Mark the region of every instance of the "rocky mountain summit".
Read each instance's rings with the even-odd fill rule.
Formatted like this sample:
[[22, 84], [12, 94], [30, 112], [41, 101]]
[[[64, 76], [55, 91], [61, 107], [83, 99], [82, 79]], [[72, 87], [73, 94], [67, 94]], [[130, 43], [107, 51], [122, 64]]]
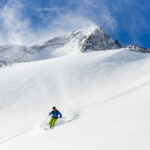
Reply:
[[[95, 51], [111, 49], [121, 48], [121, 46], [117, 40], [115, 40], [112, 38], [107, 34], [106, 34], [102, 28], [103, 27], [98, 26], [94, 26], [94, 27], [89, 28], [85, 30], [79, 31], [74, 31], [67, 35], [60, 37], [56, 37], [48, 41], [41, 45], [37, 45], [30, 47], [37, 50], [41, 50], [50, 47], [48, 48], [53, 48], [53, 49], [61, 47], [66, 45], [67, 44], [74, 45], [74, 47], [70, 47], [74, 49], [75, 46], [76, 50], [77, 51], [84, 52], [91, 51]], [[72, 51], [71, 48], [70, 51]]]
[[88, 36], [82, 46], [82, 47], [81, 51], [85, 52], [88, 51], [93, 51], [91, 50], [96, 51], [103, 50], [114, 49], [121, 48], [121, 47], [120, 43], [116, 40], [115, 40], [109, 36], [109, 35], [105, 33], [103, 29], [100, 27], [98, 27], [91, 33], [92, 34]]
[[[72, 54], [84, 52], [95, 51], [106, 50], [117, 49], [121, 48], [121, 47], [120, 43], [116, 40], [115, 40], [106, 33], [105, 32], [102, 27], [98, 26], [92, 26], [92, 27], [80, 30], [74, 31], [70, 33], [63, 36], [61, 36], [55, 37], [41, 44], [34, 45], [30, 47], [25, 46], [11, 45], [1, 45], [0, 48], [0, 66], [7, 65], [15, 63], [23, 62], [27, 62], [39, 60], [49, 59], [51, 58], [63, 56], [68, 54]], [[131, 45], [126, 48], [132, 51], [147, 53], [149, 53], [150, 51], [149, 49], [141, 48], [143, 47], [133, 46]]]
[[39, 44], [31, 46], [31, 47], [24, 46], [10, 45], [1, 45], [0, 48], [0, 66], [14, 63], [23, 62], [24, 62], [47, 59], [55, 57], [63, 56], [67, 54], [73, 53], [84, 52], [95, 51], [112, 49], [121, 48], [121, 46], [118, 41], [117, 41], [112, 38], [107, 34], [104, 31], [101, 26], [92, 26], [92, 27], [82, 30], [80, 30], [74, 31], [66, 35], [58, 37], [53, 38], [40, 45]]

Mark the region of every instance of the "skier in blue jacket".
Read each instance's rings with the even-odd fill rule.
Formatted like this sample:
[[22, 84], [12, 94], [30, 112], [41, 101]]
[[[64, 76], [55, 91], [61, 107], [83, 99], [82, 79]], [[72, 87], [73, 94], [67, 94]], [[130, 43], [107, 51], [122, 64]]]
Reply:
[[59, 117], [62, 118], [62, 114], [55, 108], [57, 107], [53, 107], [53, 109], [49, 114], [49, 115], [53, 115], [52, 116], [49, 122], [50, 126], [50, 128], [53, 128], [54, 127], [56, 122]]

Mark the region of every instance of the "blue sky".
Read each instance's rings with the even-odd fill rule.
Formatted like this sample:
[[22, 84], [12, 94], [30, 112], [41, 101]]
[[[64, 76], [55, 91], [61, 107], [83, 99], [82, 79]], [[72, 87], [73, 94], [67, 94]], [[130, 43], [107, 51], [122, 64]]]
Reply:
[[79, 0], [18, 0], [0, 0], [0, 44], [6, 44], [6, 42], [12, 44], [29, 44], [31, 45], [41, 40], [45, 40], [56, 34], [61, 34], [64, 32], [66, 32], [94, 24], [103, 26], [104, 30], [110, 35], [114, 38], [120, 41], [120, 43], [124, 46], [132, 44], [140, 45], [144, 47], [150, 47], [150, 41], [149, 43], [150, 35], [150, 11], [149, 7], [150, 5], [150, 1], [146, 0]]

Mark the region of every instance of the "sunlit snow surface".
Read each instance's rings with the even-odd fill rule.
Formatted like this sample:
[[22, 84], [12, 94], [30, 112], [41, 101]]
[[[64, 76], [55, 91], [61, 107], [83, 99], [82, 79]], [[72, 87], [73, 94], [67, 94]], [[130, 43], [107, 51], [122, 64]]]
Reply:
[[[9, 67], [0, 68], [0, 150], [42, 150], [48, 150], [52, 149], [59, 150], [143, 150], [150, 150], [150, 120], [149, 122], [150, 114], [150, 54], [147, 54], [132, 52], [127, 49], [119, 49], [115, 50], [109, 50], [96, 52], [69, 54], [64, 56], [46, 60], [23, 63], [16, 64]], [[48, 113], [54, 105], [62, 112], [63, 118], [58, 120], [55, 128], [51, 130], [46, 127], [49, 120]], [[48, 130], [44, 130], [45, 126]]]

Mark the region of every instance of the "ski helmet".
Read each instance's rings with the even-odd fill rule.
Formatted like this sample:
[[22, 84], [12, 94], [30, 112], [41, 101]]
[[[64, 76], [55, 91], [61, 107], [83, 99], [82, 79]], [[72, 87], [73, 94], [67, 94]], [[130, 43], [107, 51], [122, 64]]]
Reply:
[[53, 105], [53, 109], [56, 109], [55, 105], [54, 107]]

